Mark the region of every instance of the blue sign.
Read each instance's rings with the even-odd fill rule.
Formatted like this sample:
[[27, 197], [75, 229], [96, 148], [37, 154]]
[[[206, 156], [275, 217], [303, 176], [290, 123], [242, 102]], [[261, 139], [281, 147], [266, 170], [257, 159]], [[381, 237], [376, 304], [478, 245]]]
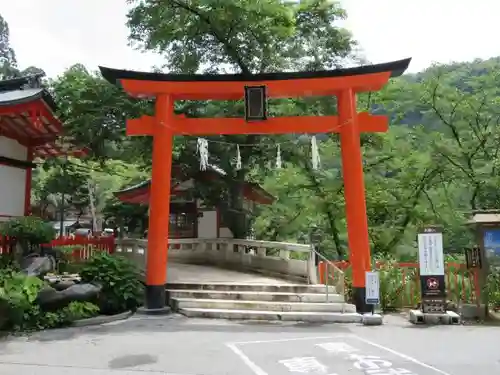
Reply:
[[483, 237], [484, 244], [485, 254], [489, 259], [494, 258], [500, 258], [500, 229], [489, 229], [484, 231], [484, 239]]

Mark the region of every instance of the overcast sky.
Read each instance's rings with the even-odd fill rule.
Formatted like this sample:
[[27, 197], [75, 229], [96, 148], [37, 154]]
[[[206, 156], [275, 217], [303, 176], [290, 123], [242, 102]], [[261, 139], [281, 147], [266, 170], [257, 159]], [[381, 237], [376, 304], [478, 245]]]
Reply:
[[[381, 62], [410, 57], [414, 57], [409, 70], [417, 71], [429, 66], [433, 61], [442, 62], [469, 60], [476, 58], [487, 58], [500, 55], [500, 44], [496, 38], [498, 17], [500, 13], [500, 2], [493, 0], [476, 0], [472, 2], [464, 0], [342, 0], [349, 14], [347, 25], [364, 50], [367, 58], [373, 62]], [[128, 31], [125, 25], [126, 0], [0, 0], [0, 13], [9, 23], [11, 34], [11, 43], [15, 49], [21, 69], [31, 65], [44, 69], [53, 78], [75, 63], [81, 63], [94, 70], [98, 65], [147, 71], [153, 65], [161, 65], [161, 58], [136, 51], [127, 46]]]

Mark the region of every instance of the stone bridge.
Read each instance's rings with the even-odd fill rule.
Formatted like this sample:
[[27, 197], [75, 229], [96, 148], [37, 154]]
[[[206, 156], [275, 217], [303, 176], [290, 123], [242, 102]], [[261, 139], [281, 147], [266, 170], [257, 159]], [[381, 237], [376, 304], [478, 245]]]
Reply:
[[[329, 262], [327, 285], [318, 284], [317, 268], [315, 264], [316, 252], [310, 245], [279, 242], [218, 238], [220, 239], [169, 239], [167, 279], [168, 302], [173, 309], [187, 316], [235, 319], [309, 321], [348, 322], [359, 322], [362, 316], [357, 314], [353, 305], [344, 302], [344, 273]], [[147, 240], [137, 239], [123, 239], [118, 242], [117, 253], [130, 259], [144, 269], [147, 255]]]

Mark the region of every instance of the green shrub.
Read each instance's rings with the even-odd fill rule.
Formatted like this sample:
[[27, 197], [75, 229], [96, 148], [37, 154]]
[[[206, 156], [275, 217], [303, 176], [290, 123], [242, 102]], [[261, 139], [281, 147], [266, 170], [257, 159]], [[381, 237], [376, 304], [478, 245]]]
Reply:
[[38, 293], [45, 283], [36, 277], [28, 276], [11, 268], [0, 269], [0, 329], [19, 332], [25, 332], [65, 326], [69, 325], [76, 320], [88, 318], [98, 315], [99, 311], [99, 307], [89, 302], [72, 302], [66, 307], [58, 311], [50, 312], [42, 311], [36, 302]]
[[2, 329], [17, 330], [27, 331], [26, 330], [49, 328], [57, 325], [56, 318], [44, 315], [35, 303], [38, 293], [43, 285], [43, 281], [35, 277], [25, 275], [11, 268], [5, 268], [0, 271], [0, 300], [2, 300], [2, 312], [3, 314]]
[[93, 317], [98, 315], [100, 310], [98, 306], [90, 302], [84, 302], [74, 301], [57, 313], [62, 324], [70, 324], [74, 321]]
[[0, 255], [0, 280], [2, 271], [7, 270], [5, 269], [9, 270], [20, 271], [20, 266], [18, 262], [9, 254], [4, 254]]
[[57, 269], [58, 273], [61, 274], [79, 274], [82, 268], [85, 264], [83, 261], [78, 262], [74, 261], [66, 262], [68, 261], [61, 261], [63, 262], [58, 262]]
[[24, 217], [14, 218], [0, 224], [0, 236], [7, 236], [14, 237], [22, 247], [25, 254], [38, 249], [39, 245], [50, 242], [55, 237], [55, 229], [50, 224], [35, 216], [26, 216]]
[[[400, 267], [394, 267], [395, 260], [388, 260], [382, 264], [377, 270], [379, 274], [380, 288], [380, 307], [382, 311], [391, 311], [403, 307], [403, 302], [409, 302], [416, 306], [418, 302], [418, 293], [414, 292], [413, 295], [414, 300], [410, 302], [411, 290], [413, 285], [414, 289], [418, 284], [415, 270], [406, 270], [405, 274]], [[344, 271], [345, 279], [345, 293], [346, 301], [354, 303], [352, 291], [352, 268], [350, 267]], [[403, 284], [403, 277], [405, 281]]]
[[[60, 256], [57, 263], [57, 271], [62, 274], [65, 273], [79, 273], [84, 261], [79, 260], [75, 260], [73, 253], [77, 250], [82, 249], [82, 245], [65, 245], [63, 246], [59, 246], [56, 248]], [[92, 246], [86, 246], [87, 248], [92, 249]]]
[[141, 304], [143, 296], [143, 285], [140, 280], [140, 274], [138, 268], [128, 260], [119, 256], [113, 256], [103, 252], [95, 255], [81, 268], [80, 273], [83, 282], [92, 283], [96, 283], [102, 285], [99, 301], [101, 313], [106, 314], [116, 314], [130, 310], [134, 310]]
[[413, 296], [414, 300], [411, 302], [411, 289], [415, 290], [418, 286], [417, 269], [404, 269], [396, 265], [394, 258], [383, 263], [378, 269], [380, 281], [380, 306], [383, 311], [395, 310], [409, 303], [416, 307], [418, 300], [418, 293], [414, 291]]
[[490, 274], [488, 275], [487, 280], [485, 287], [488, 300], [488, 302], [492, 308], [497, 309], [500, 307], [500, 272], [497, 270], [492, 270]]

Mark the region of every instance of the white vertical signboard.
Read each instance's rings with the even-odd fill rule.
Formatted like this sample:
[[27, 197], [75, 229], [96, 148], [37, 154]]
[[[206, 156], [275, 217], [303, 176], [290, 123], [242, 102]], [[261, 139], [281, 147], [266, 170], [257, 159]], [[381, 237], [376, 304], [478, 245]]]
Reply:
[[429, 228], [418, 234], [418, 243], [419, 255], [420, 275], [422, 276], [441, 275], [445, 275], [443, 245], [443, 237], [442, 233], [433, 228]]
[[418, 235], [419, 260], [420, 270], [420, 281], [422, 297], [422, 302], [421, 307], [423, 313], [444, 313], [446, 308], [445, 263], [444, 265], [443, 242], [443, 235], [440, 229], [433, 227], [426, 227]]
[[376, 305], [380, 303], [380, 289], [379, 272], [366, 272], [365, 276], [366, 286], [366, 290], [365, 301], [367, 304]]

